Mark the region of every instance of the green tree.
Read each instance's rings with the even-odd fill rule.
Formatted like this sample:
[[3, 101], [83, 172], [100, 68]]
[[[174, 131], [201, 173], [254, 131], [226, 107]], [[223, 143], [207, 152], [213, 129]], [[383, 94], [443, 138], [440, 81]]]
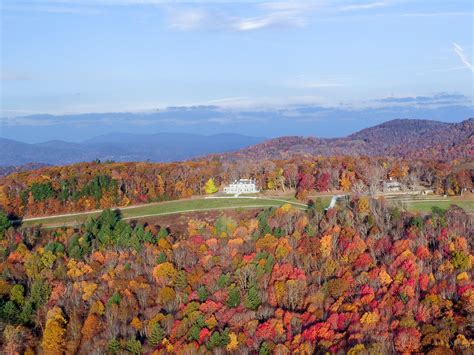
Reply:
[[88, 184], [84, 186], [80, 194], [84, 196], [89, 196], [94, 198], [98, 202], [102, 197], [105, 190], [111, 192], [115, 191], [117, 186], [117, 182], [107, 175], [100, 175], [94, 177]]
[[454, 267], [458, 269], [463, 269], [468, 268], [469, 264], [469, 256], [466, 254], [462, 252], [455, 251], [453, 254], [451, 262]]
[[0, 211], [0, 239], [2, 239], [4, 237], [5, 233], [12, 225], [7, 216], [4, 212]]
[[213, 332], [211, 336], [206, 344], [206, 347], [210, 350], [214, 348], [223, 347], [227, 345], [229, 343], [230, 339], [229, 335], [229, 331], [230, 330], [226, 329], [221, 333], [217, 332]]
[[155, 346], [156, 346], [161, 343], [161, 342], [163, 338], [163, 330], [159, 322], [156, 322], [153, 326], [151, 333], [148, 339], [150, 345]]
[[10, 293], [10, 300], [16, 303], [17, 305], [22, 306], [24, 303], [24, 288], [23, 286], [19, 284], [16, 284], [11, 288]]
[[48, 183], [33, 183], [31, 187], [31, 191], [33, 198], [35, 202], [43, 201], [50, 198], [54, 196], [54, 192], [51, 182], [46, 182]]
[[162, 251], [161, 251], [156, 258], [156, 264], [161, 264], [167, 261], [167, 257], [165, 253]]
[[207, 301], [206, 300], [209, 295], [209, 293], [205, 287], [206, 286], [200, 286], [198, 289], [198, 296], [201, 302]]
[[230, 274], [228, 273], [224, 274], [221, 274], [217, 281], [217, 284], [220, 289], [221, 289], [228, 286], [227, 285], [230, 283]]
[[117, 339], [113, 338], [109, 343], [107, 349], [108, 349], [108, 353], [113, 354], [118, 354], [120, 350], [121, 346], [120, 347], [120, 343]]
[[17, 321], [17, 316], [19, 312], [19, 310], [15, 303], [13, 301], [9, 300], [3, 306], [0, 310], [0, 314], [1, 318], [8, 321], [13, 323]]
[[108, 301], [109, 306], [110, 305], [115, 304], [119, 305], [121, 301], [121, 297], [120, 296], [116, 291], [110, 298]]
[[190, 329], [188, 333], [188, 339], [192, 341], [198, 341], [201, 329], [198, 325], [194, 324]]
[[267, 343], [265, 342], [263, 342], [260, 347], [259, 351], [259, 355], [268, 355], [270, 354], [270, 350]]
[[253, 286], [249, 288], [249, 289], [244, 300], [244, 306], [249, 309], [254, 310], [255, 310], [260, 306], [261, 302], [257, 289]]
[[181, 290], [187, 287], [188, 283], [186, 273], [184, 270], [180, 270], [177, 275], [175, 282], [175, 285], [178, 290]]
[[34, 311], [33, 306], [31, 302], [27, 302], [23, 307], [18, 317], [20, 322], [24, 324], [27, 324], [31, 322], [34, 314]]
[[142, 354], [143, 352], [142, 346], [139, 340], [136, 339], [134, 335], [133, 337], [126, 341], [126, 350], [135, 355]]
[[36, 279], [31, 285], [30, 291], [30, 295], [28, 301], [32, 303], [36, 309], [40, 308], [48, 299], [50, 295], [51, 291], [51, 289], [49, 285], [44, 281], [40, 279]]
[[228, 297], [226, 301], [227, 306], [231, 308], [234, 308], [240, 305], [241, 301], [239, 289], [235, 287], [232, 287], [229, 292]]

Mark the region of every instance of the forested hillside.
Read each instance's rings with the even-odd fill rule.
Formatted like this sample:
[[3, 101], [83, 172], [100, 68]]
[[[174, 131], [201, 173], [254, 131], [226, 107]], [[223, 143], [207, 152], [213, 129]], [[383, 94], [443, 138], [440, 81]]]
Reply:
[[4, 166], [0, 166], [0, 178], [16, 172], [22, 172], [26, 171], [39, 169], [48, 165], [44, 164], [38, 163], [27, 163], [29, 164], [20, 165]]
[[474, 117], [459, 123], [446, 123], [434, 121], [422, 120], [399, 119], [386, 122], [382, 124], [362, 130], [346, 137], [327, 139], [311, 137], [281, 137], [269, 140], [251, 147], [244, 148], [239, 151], [220, 155], [226, 159], [240, 159], [244, 158], [261, 159], [285, 159], [295, 155], [349, 156], [365, 156], [384, 157], [389, 156], [410, 159], [416, 158], [429, 160], [448, 161], [456, 159], [463, 160], [472, 160], [474, 155]]
[[154, 354], [235, 353], [313, 353], [388, 354], [393, 353], [472, 354], [474, 347], [473, 223], [461, 209], [453, 208], [423, 217], [411, 215], [386, 206], [382, 202], [362, 197], [353, 200], [346, 206], [325, 213], [318, 202], [306, 211], [295, 210], [289, 205], [262, 211], [250, 219], [234, 220], [224, 215], [212, 221], [190, 219], [186, 231], [175, 231], [173, 226], [127, 224], [113, 211], [107, 210], [78, 229], [34, 230], [9, 228], [5, 218], [0, 215], [0, 282], [1, 352], [6, 354], [25, 353], [59, 354], [64, 353]]
[[136, 161], [168, 162], [186, 160], [194, 158], [200, 161], [202, 156], [213, 154], [226, 160], [247, 159], [289, 159], [297, 155], [318, 156], [361, 156], [384, 157], [388, 156], [407, 159], [422, 159], [442, 161], [473, 159], [474, 154], [474, 118], [458, 123], [447, 123], [416, 119], [397, 119], [364, 129], [351, 135], [337, 138], [319, 138], [318, 133], [308, 130], [308, 137], [284, 136], [268, 140], [264, 138], [227, 133], [223, 134], [206, 135], [175, 133], [141, 134], [121, 133], [103, 135], [78, 143], [57, 140], [31, 144], [0, 138], [0, 150], [4, 153], [0, 157], [0, 166], [16, 166], [33, 162], [59, 165], [96, 160], [129, 162]]
[[16, 173], [0, 179], [0, 208], [14, 217], [47, 215], [57, 213], [62, 213], [177, 199], [205, 194], [205, 185], [211, 178], [218, 187], [240, 177], [254, 178], [262, 191], [291, 191], [302, 201], [306, 201], [311, 193], [338, 190], [343, 192], [372, 193], [380, 190], [382, 181], [391, 178], [400, 182], [404, 189], [431, 189], [440, 194], [456, 195], [472, 187], [471, 170], [469, 165], [460, 165], [455, 161], [444, 163], [413, 160], [342, 157], [323, 158], [318, 157], [295, 156], [286, 160], [221, 161], [217, 159], [177, 163], [85, 163], [59, 167], [48, 167], [32, 171]]

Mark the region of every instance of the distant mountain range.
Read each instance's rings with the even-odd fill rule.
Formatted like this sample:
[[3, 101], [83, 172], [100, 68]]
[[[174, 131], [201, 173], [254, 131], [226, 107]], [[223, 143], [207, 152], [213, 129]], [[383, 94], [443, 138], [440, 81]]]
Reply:
[[206, 136], [205, 135], [178, 133], [139, 134], [119, 133], [102, 135], [79, 143], [74, 143], [55, 140], [42, 143], [30, 144], [4, 138], [0, 138], [0, 166], [18, 166], [32, 162], [46, 164], [59, 165], [98, 159], [103, 160], [126, 161], [159, 161], [164, 162], [184, 160], [213, 153], [233, 151], [262, 142], [266, 138], [227, 133]]
[[242, 149], [238, 151], [219, 155], [223, 159], [261, 159], [265, 158], [276, 159], [284, 159], [296, 155], [349, 156], [389, 156], [405, 158], [436, 159], [435, 160], [474, 159], [474, 117], [459, 123], [447, 123], [427, 120], [403, 119], [392, 120], [376, 126], [364, 129], [358, 132], [342, 138], [325, 139], [313, 137], [302, 137], [290, 136], [271, 139], [256, 145]]
[[469, 117], [474, 117], [474, 106], [471, 97], [458, 94], [440, 93], [429, 96], [403, 97], [389, 97], [368, 101], [362, 106], [340, 103], [335, 106], [311, 104], [271, 105], [271, 107], [233, 106], [206, 105], [169, 107], [139, 112], [114, 112], [71, 114], [40, 114], [12, 117], [0, 117], [0, 137], [31, 143], [35, 143], [58, 139], [74, 142], [81, 142], [92, 137], [114, 132], [123, 132], [141, 134], [160, 132], [176, 132], [207, 135], [228, 132], [250, 136], [279, 137], [283, 135], [290, 136], [344, 137], [362, 129], [397, 118], [428, 119], [453, 123]]
[[229, 133], [210, 135], [179, 133], [138, 134], [122, 133], [115, 133], [103, 135], [78, 143], [73, 143], [62, 141], [50, 141], [42, 143], [31, 144], [0, 138], [0, 166], [11, 166], [10, 170], [23, 170], [22, 165], [33, 162], [43, 164], [60, 165], [93, 160], [142, 161], [164, 162], [186, 160], [204, 156], [225, 159], [284, 159], [295, 155], [350, 156], [385, 156], [434, 159], [439, 160], [466, 159], [474, 159], [474, 118], [458, 123], [447, 123], [427, 120], [397, 119], [359, 131], [346, 137], [325, 139], [324, 138], [288, 136], [267, 140], [262, 137], [253, 137]]

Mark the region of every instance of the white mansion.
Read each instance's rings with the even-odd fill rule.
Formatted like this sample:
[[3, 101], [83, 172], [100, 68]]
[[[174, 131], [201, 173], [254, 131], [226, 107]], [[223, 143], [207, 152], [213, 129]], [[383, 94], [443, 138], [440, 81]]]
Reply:
[[239, 194], [254, 193], [258, 193], [259, 191], [256, 186], [256, 184], [255, 180], [247, 179], [239, 179], [241, 180], [236, 180], [224, 188], [224, 193], [229, 194]]

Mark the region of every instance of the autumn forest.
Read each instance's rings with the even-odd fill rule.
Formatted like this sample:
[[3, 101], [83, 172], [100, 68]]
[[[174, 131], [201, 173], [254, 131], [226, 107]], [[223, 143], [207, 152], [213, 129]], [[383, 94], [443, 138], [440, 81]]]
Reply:
[[[401, 182], [406, 191], [421, 186], [439, 194], [458, 195], [472, 187], [470, 171], [462, 162], [437, 162], [393, 159], [337, 157], [329, 158], [305, 156], [288, 160], [243, 161], [203, 160], [167, 164], [98, 162], [46, 168], [8, 175], [1, 182], [0, 204], [3, 211], [0, 216], [1, 254], [0, 305], [3, 351], [7, 353], [90, 353], [103, 354], [180, 353], [328, 353], [372, 354], [428, 352], [432, 354], [471, 353], [473, 347], [474, 293], [472, 274], [474, 261], [471, 217], [458, 206], [447, 209], [434, 208], [430, 214], [414, 214], [374, 196], [382, 181], [391, 178]], [[185, 198], [209, 193], [206, 188], [210, 179], [216, 187], [240, 176], [254, 177], [265, 193], [291, 193], [308, 207], [300, 210], [289, 204], [258, 210], [249, 215], [221, 213], [210, 219], [189, 215], [185, 226], [162, 225], [158, 222], [124, 221], [114, 207]], [[92, 210], [105, 209], [81, 226], [53, 228], [24, 227], [14, 221], [23, 217]], [[339, 191], [350, 196], [343, 204], [326, 211], [317, 193]]]

